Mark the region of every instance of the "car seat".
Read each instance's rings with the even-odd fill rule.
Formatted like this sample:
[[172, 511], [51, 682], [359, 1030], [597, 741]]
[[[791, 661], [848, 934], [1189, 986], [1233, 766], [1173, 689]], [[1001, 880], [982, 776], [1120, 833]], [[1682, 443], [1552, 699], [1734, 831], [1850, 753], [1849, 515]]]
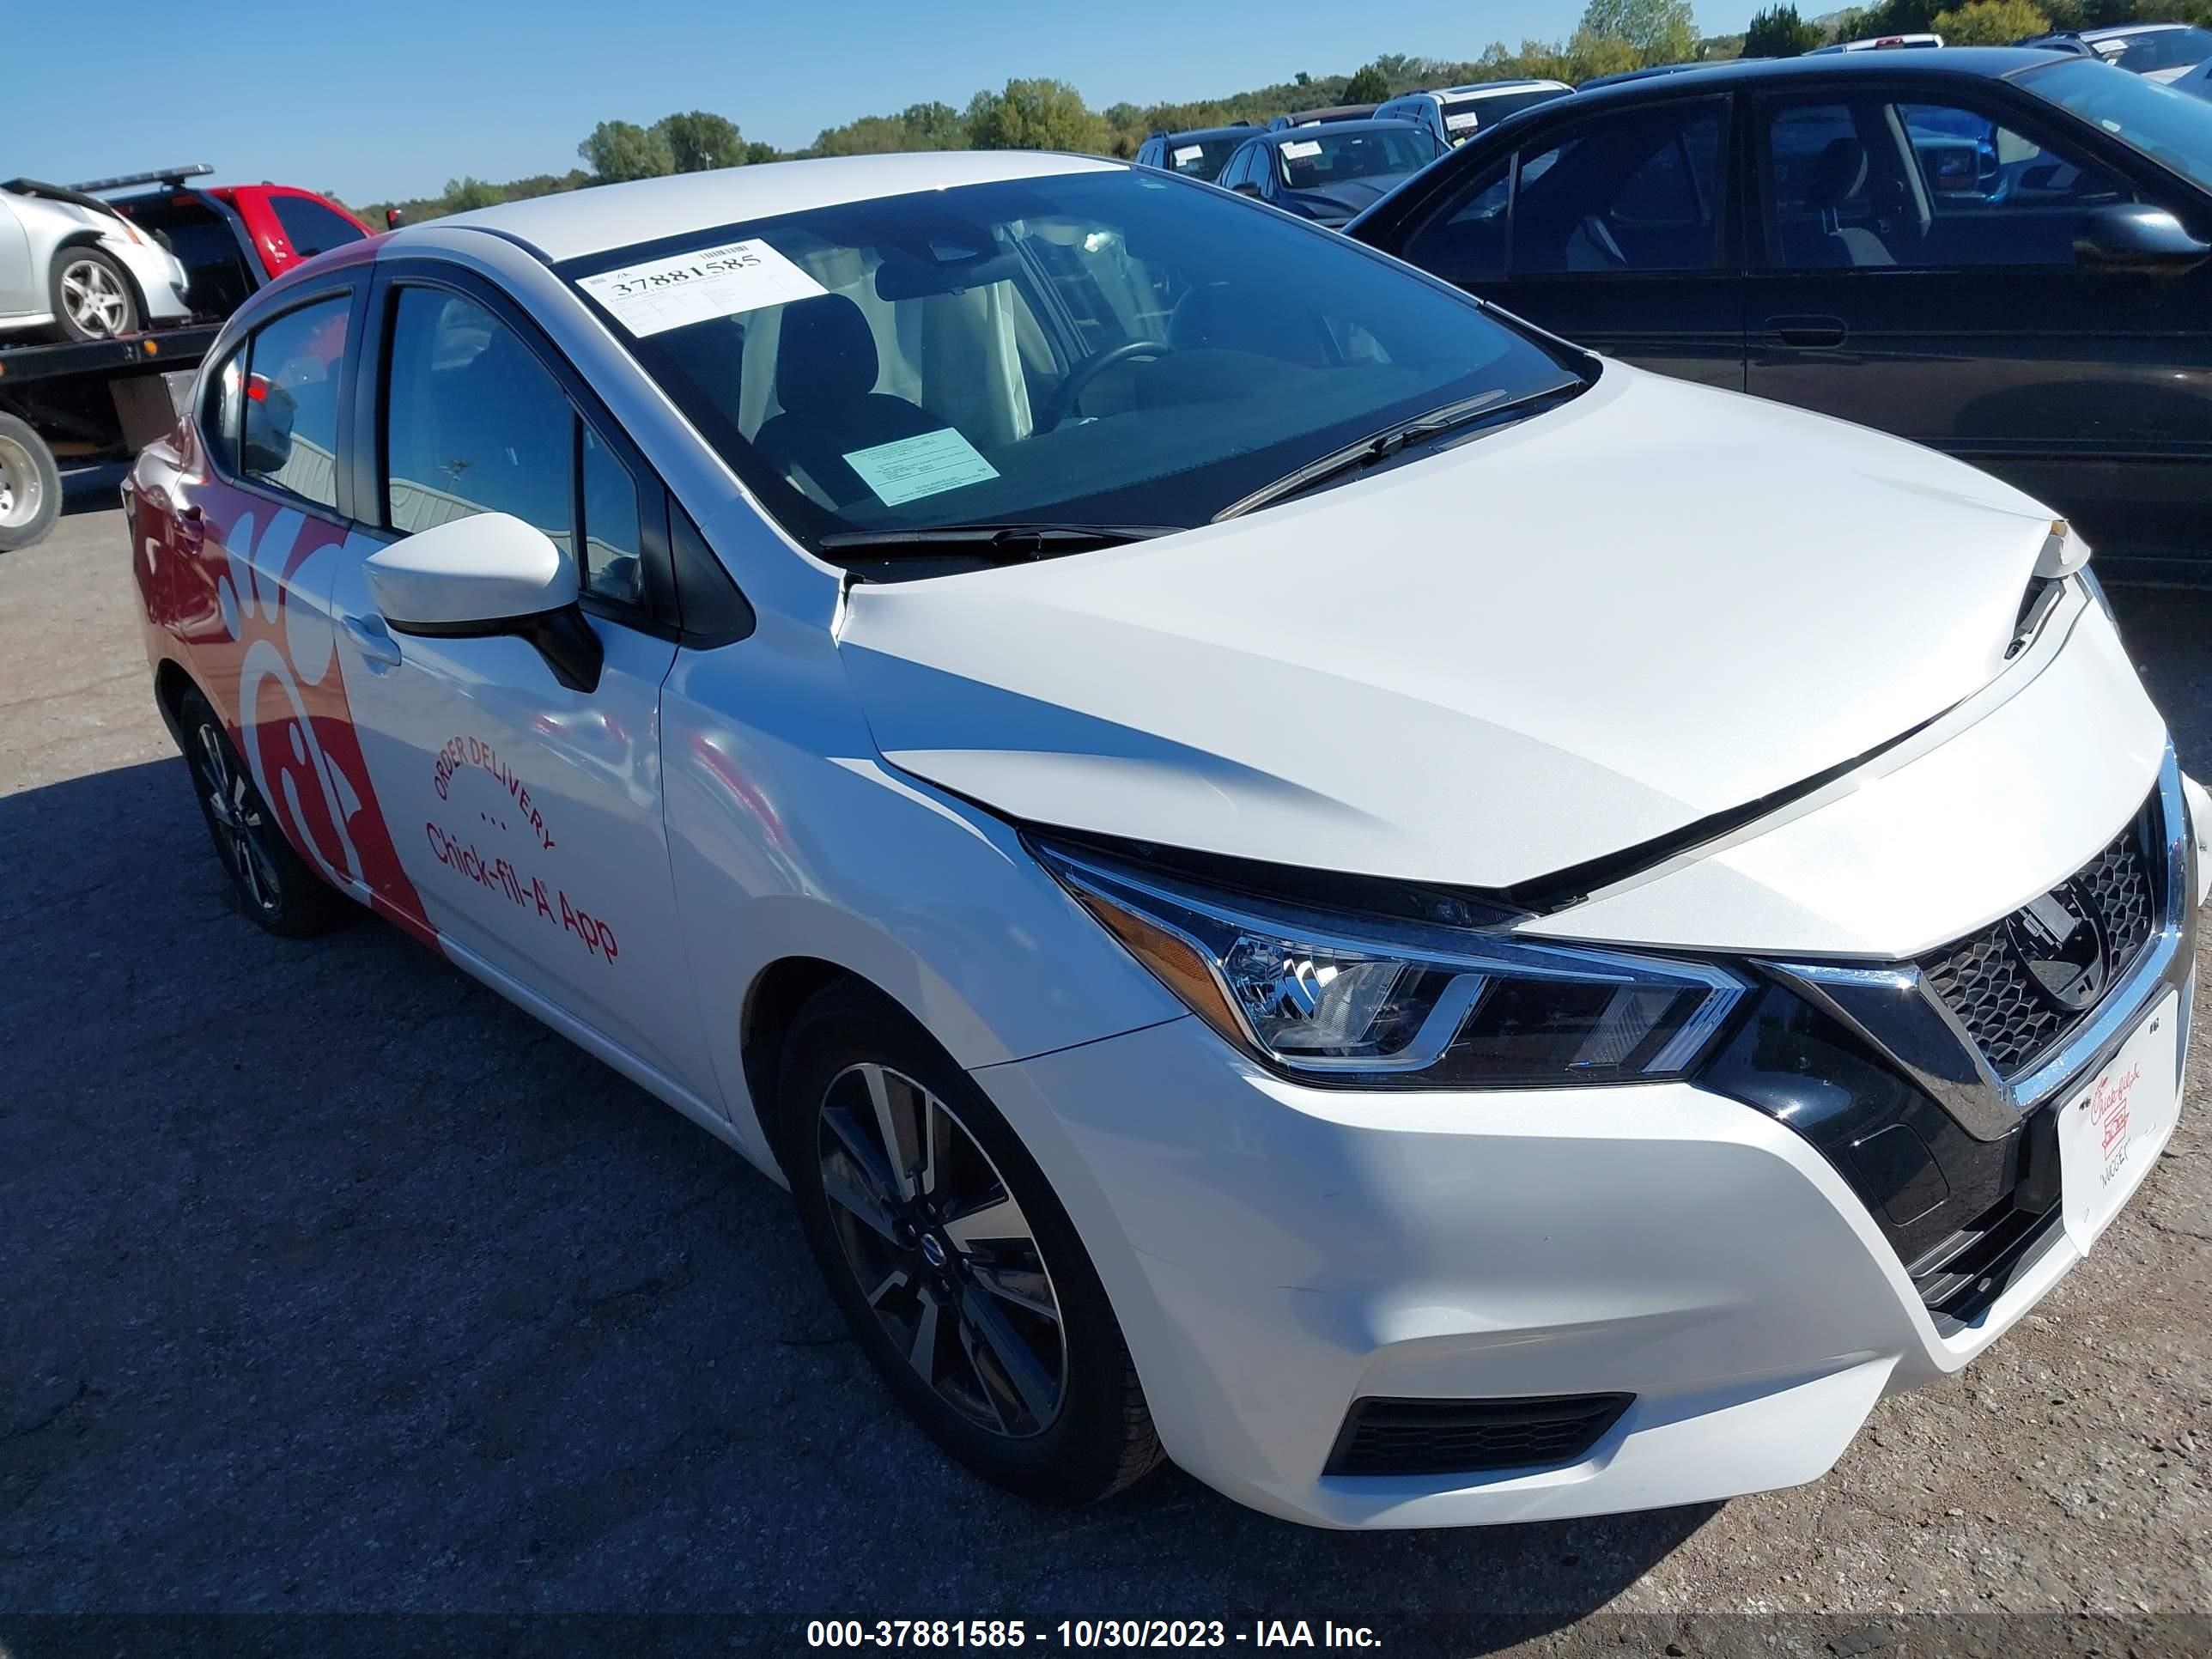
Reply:
[[753, 440], [756, 452], [788, 477], [799, 470], [836, 506], [867, 499], [872, 491], [843, 459], [848, 453], [945, 428], [945, 422], [905, 399], [876, 392], [880, 367], [875, 337], [860, 306], [845, 295], [831, 293], [790, 304], [781, 310], [775, 373], [775, 394], [782, 411], [762, 423]]
[[1869, 166], [1867, 148], [1856, 138], [1843, 136], [1831, 141], [1816, 159], [1808, 179], [1807, 204], [1817, 215], [1826, 246], [1814, 263], [1835, 266], [1888, 266], [1897, 263], [1887, 246], [1872, 228], [1842, 224], [1841, 210], [1865, 188]]

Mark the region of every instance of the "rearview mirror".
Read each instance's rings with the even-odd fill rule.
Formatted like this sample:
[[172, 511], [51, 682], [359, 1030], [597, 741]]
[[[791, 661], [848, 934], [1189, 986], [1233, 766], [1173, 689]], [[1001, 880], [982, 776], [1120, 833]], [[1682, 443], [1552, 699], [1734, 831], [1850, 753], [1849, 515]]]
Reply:
[[2174, 274], [2193, 269], [2212, 255], [2212, 246], [2195, 238], [2170, 211], [2145, 204], [2128, 204], [2099, 209], [2086, 216], [2075, 234], [2073, 249], [2077, 264], [2096, 269], [2149, 275]]
[[371, 598], [392, 632], [425, 637], [464, 638], [513, 635], [538, 648], [557, 681], [574, 690], [595, 690], [604, 655], [599, 640], [580, 611], [576, 567], [544, 533], [508, 514], [471, 514], [404, 538], [368, 557], [363, 568]]

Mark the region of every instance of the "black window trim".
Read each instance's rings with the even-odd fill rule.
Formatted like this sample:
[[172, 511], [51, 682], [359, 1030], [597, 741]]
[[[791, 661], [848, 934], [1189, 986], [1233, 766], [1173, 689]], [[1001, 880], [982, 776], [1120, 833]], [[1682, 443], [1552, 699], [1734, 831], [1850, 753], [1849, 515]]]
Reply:
[[[236, 338], [211, 360], [214, 366], [203, 385], [192, 416], [210, 471], [231, 487], [276, 504], [343, 525], [353, 522], [350, 466], [356, 398], [353, 384], [369, 283], [352, 271], [289, 295], [264, 309], [241, 315]], [[346, 346], [339, 360], [332, 477], [334, 503], [316, 502], [261, 476], [246, 473], [243, 463], [245, 377], [251, 374], [251, 346], [264, 329], [290, 314], [343, 295], [348, 300]], [[234, 465], [222, 465], [219, 449], [207, 441], [204, 392], [234, 359], [241, 362], [240, 441]]]
[[[592, 617], [653, 636], [686, 644], [667, 527], [671, 491], [571, 362], [524, 308], [496, 285], [473, 270], [441, 258], [411, 256], [380, 261], [361, 351], [373, 354], [374, 373], [360, 375], [356, 393], [356, 429], [367, 435], [353, 450], [355, 489], [374, 511], [355, 518], [362, 532], [386, 545], [402, 538], [386, 522], [388, 461], [384, 411], [388, 401], [393, 317], [400, 289], [412, 287], [443, 289], [483, 307], [537, 360], [570, 402], [572, 416], [569, 451], [570, 489], [580, 607]], [[640, 556], [645, 576], [646, 600], [641, 606], [608, 599], [584, 589], [581, 443], [577, 420], [588, 420], [603, 447], [625, 466], [639, 492]]]

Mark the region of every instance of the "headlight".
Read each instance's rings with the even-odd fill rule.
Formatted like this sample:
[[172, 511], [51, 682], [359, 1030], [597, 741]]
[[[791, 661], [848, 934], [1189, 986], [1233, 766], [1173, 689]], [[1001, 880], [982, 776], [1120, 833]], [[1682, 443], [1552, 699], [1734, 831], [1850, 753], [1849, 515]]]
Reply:
[[1035, 836], [1029, 842], [1048, 870], [1147, 969], [1224, 1037], [1274, 1069], [1323, 1083], [1433, 1088], [1493, 1087], [1648, 1081], [1681, 1075], [1698, 1062], [1748, 986], [1721, 966], [1591, 948], [1540, 945], [1435, 917], [1458, 901], [1409, 890], [1387, 916], [1316, 907], [1302, 898], [1279, 898]]

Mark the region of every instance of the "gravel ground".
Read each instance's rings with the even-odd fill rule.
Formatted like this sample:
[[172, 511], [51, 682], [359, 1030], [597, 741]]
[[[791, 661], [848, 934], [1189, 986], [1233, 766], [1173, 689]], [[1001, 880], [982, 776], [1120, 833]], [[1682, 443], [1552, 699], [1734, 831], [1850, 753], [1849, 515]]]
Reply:
[[[12, 1066], [0, 1106], [0, 1659], [82, 1651], [801, 1650], [808, 1617], [1229, 1617], [1231, 1646], [1261, 1646], [1254, 1617], [1366, 1626], [1393, 1652], [1664, 1653], [2212, 1650], [2212, 1177], [2201, 1080], [2166, 1159], [2091, 1261], [1963, 1377], [1884, 1404], [1834, 1473], [1813, 1486], [1696, 1510], [1466, 1533], [1328, 1535], [1261, 1518], [1172, 1472], [1124, 1500], [1074, 1515], [1032, 1510], [951, 1469], [890, 1408], [818, 1287], [782, 1195], [704, 1134], [386, 927], [369, 923], [306, 946], [264, 938], [234, 912], [150, 697], [109, 478], [43, 547], [0, 558], [0, 1033]], [[2122, 594], [2125, 630], [2195, 771], [2212, 773], [2212, 599]]]

